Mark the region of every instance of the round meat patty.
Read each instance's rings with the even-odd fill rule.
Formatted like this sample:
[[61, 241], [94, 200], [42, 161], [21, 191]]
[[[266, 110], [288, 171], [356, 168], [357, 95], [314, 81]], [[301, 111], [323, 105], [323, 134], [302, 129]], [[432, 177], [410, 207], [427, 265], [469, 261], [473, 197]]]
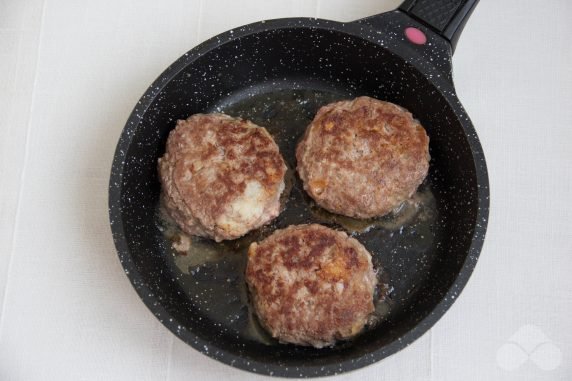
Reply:
[[346, 233], [334, 230], [317, 224], [292, 226], [275, 232], [260, 243], [252, 243], [249, 249], [246, 277], [254, 307], [261, 323], [279, 342], [318, 347], [333, 345], [336, 341], [350, 338], [361, 332], [374, 309], [373, 296], [377, 281], [370, 254], [356, 239], [348, 237]]
[[263, 225], [278, 216], [280, 207], [279, 199], [284, 187], [284, 176], [287, 168], [276, 144], [265, 128], [260, 127], [249, 121], [238, 119], [222, 114], [196, 114], [185, 120], [179, 120], [175, 129], [170, 132], [164, 156], [160, 158], [158, 167], [163, 191], [163, 202], [168, 213], [187, 234], [213, 238], [217, 241], [235, 239]]
[[423, 127], [408, 111], [397, 105], [363, 96], [350, 101], [342, 101], [329, 104], [321, 108], [307, 129], [296, 150], [297, 168], [305, 189], [318, 205], [332, 212], [356, 218], [369, 218], [384, 215], [412, 196], [427, 174], [429, 166], [429, 139]]

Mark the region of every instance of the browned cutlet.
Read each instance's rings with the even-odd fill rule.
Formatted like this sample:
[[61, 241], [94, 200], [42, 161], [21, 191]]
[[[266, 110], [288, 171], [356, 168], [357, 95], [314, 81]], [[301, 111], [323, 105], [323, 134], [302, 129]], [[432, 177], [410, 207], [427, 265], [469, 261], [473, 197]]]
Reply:
[[423, 127], [408, 111], [397, 105], [364, 96], [353, 100], [331, 103], [321, 108], [307, 129], [296, 150], [297, 169], [307, 192], [320, 206], [332, 212], [356, 218], [369, 218], [384, 215], [412, 196], [427, 174], [429, 166], [429, 139]]
[[346, 233], [338, 231], [317, 224], [292, 226], [275, 232], [260, 243], [252, 243], [249, 249], [246, 278], [254, 308], [261, 323], [279, 342], [320, 347], [332, 345], [338, 340], [348, 339], [361, 332], [374, 308], [373, 300], [374, 290], [377, 282], [370, 254], [356, 239], [348, 237]]
[[176, 127], [169, 135], [164, 156], [160, 158], [158, 167], [163, 193], [163, 201], [168, 213], [187, 234], [212, 238], [217, 241], [235, 239], [279, 216], [279, 199], [284, 187], [285, 164], [276, 144], [265, 128], [256, 125], [249, 121], [235, 118], [222, 114], [196, 114], [185, 120], [179, 120]]

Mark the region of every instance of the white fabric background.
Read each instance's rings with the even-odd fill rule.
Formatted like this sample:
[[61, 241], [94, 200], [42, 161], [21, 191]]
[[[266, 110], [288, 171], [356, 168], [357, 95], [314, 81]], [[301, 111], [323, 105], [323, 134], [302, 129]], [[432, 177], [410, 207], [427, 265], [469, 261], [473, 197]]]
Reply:
[[[116, 142], [130, 111], [147, 87], [169, 64], [200, 41], [231, 28], [262, 19], [296, 16], [313, 16], [348, 21], [395, 8], [399, 0], [127, 0], [62, 1], [51, 0], [0, 0], [0, 380], [258, 380], [262, 378], [213, 361], [177, 339], [152, 316], [133, 290], [118, 261], [108, 228], [107, 201], [108, 176]], [[459, 95], [479, 133], [489, 165], [492, 203], [487, 239], [475, 273], [459, 300], [431, 331], [402, 352], [372, 366], [334, 379], [365, 380], [572, 380], [572, 206], [572, 2], [565, 0], [482, 0], [468, 24], [454, 56], [455, 80]]]

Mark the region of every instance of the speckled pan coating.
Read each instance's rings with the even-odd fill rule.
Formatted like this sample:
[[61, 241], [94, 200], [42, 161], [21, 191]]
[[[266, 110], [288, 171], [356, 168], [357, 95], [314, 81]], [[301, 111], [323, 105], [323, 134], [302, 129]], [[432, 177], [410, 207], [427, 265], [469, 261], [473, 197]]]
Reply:
[[[394, 11], [352, 23], [342, 23], [313, 19], [285, 19], [255, 23], [221, 34], [191, 50], [165, 70], [143, 95], [128, 120], [119, 140], [113, 163], [109, 186], [110, 223], [119, 258], [136, 291], [155, 316], [179, 338], [208, 356], [235, 367], [261, 374], [288, 377], [312, 377], [338, 374], [372, 364], [404, 348], [427, 331], [452, 305], [467, 282], [476, 264], [483, 242], [488, 219], [489, 193], [485, 158], [474, 128], [456, 96], [451, 79], [451, 49], [445, 40], [401, 12]], [[419, 118], [431, 139], [431, 164], [427, 181], [432, 186], [438, 209], [437, 223], [425, 235], [416, 233], [416, 226], [403, 226], [404, 235], [377, 229], [359, 237], [376, 261], [380, 256], [396, 290], [391, 317], [375, 330], [348, 345], [317, 349], [288, 346], [269, 347], [240, 337], [222, 320], [213, 321], [200, 311], [208, 297], [185, 294], [179, 283], [185, 277], [166, 268], [169, 245], [157, 227], [155, 210], [161, 193], [155, 164], [164, 151], [165, 140], [176, 121], [194, 113], [215, 111], [256, 94], [284, 89], [318, 89], [330, 89], [349, 98], [363, 94], [402, 105]], [[412, 26], [422, 29], [429, 39], [426, 45], [412, 45], [405, 38], [403, 29]], [[287, 163], [293, 154], [295, 139], [303, 134], [304, 126], [298, 126], [283, 142], [290, 145], [290, 154], [283, 153]], [[217, 300], [226, 300], [222, 293]]]

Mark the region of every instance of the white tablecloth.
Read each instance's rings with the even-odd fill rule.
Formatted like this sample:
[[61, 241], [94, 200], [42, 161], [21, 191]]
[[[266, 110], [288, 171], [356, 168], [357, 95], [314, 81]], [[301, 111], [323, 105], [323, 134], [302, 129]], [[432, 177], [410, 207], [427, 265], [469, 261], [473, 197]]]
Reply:
[[[366, 0], [127, 0], [62, 1], [43, 0], [0, 0], [0, 380], [247, 380], [262, 378], [213, 361], [180, 341], [158, 322], [135, 294], [118, 261], [108, 225], [107, 198], [108, 175], [117, 139], [133, 106], [152, 80], [180, 55], [204, 39], [231, 28], [261, 19], [296, 16], [313, 16], [348, 21], [394, 8], [400, 1]], [[467, 25], [454, 56], [455, 80], [459, 95], [479, 133], [488, 162], [491, 186], [491, 213], [486, 242], [475, 273], [458, 301], [433, 329], [405, 350], [372, 366], [341, 376], [338, 380], [572, 380], [572, 132], [572, 2], [567, 0], [482, 0]]]

